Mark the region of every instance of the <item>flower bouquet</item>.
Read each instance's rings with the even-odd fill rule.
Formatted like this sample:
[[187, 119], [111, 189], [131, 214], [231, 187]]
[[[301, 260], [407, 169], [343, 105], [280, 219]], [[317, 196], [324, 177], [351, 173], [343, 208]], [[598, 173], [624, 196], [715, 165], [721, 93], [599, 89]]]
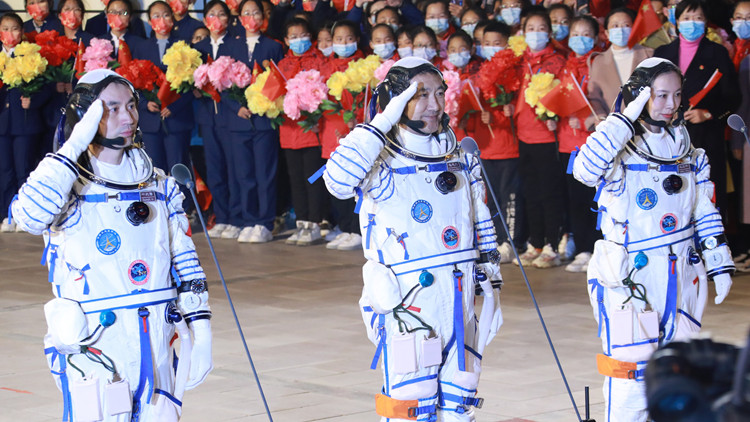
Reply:
[[442, 73], [447, 86], [445, 93], [445, 112], [450, 118], [450, 125], [454, 127], [458, 126], [459, 101], [461, 94], [461, 89], [463, 85], [459, 75], [456, 71], [446, 70]]
[[45, 73], [45, 78], [51, 82], [59, 82], [70, 83], [73, 77], [74, 70], [73, 63], [70, 59], [74, 57], [77, 51], [78, 47], [77, 43], [65, 36], [60, 36], [55, 30], [48, 30], [38, 34], [35, 39], [36, 44], [40, 46], [39, 54], [48, 61], [48, 66]]
[[5, 58], [0, 60], [4, 61], [2, 68], [2, 82], [10, 88], [19, 88], [23, 97], [29, 97], [40, 90], [46, 81], [42, 77], [47, 67], [47, 60], [41, 56], [39, 52], [41, 48], [39, 45], [27, 42], [22, 42], [15, 47], [14, 53], [14, 57], [11, 58], [2, 53]]
[[112, 56], [114, 48], [109, 40], [93, 38], [88, 45], [80, 59], [85, 63], [84, 68], [84, 72], [88, 72], [97, 69], [115, 68], [120, 65]]
[[475, 84], [477, 89], [481, 92], [484, 100], [488, 102], [491, 107], [500, 107], [508, 104], [512, 101], [514, 93], [520, 89], [521, 85], [521, 80], [518, 70], [521, 59], [512, 49], [500, 50], [491, 60], [483, 62], [478, 73]]
[[523, 35], [517, 35], [515, 36], [511, 36], [508, 40], [508, 45], [515, 55], [515, 56], [519, 57], [523, 55], [526, 50], [528, 46]]
[[166, 50], [162, 58], [162, 63], [167, 66], [165, 77], [170, 86], [170, 89], [180, 94], [190, 91], [194, 88], [194, 72], [202, 63], [201, 55], [199, 51], [190, 47], [185, 41], [178, 41]]
[[292, 120], [298, 120], [297, 124], [304, 129], [305, 132], [310, 131], [319, 120], [323, 112], [320, 107], [323, 102], [328, 96], [328, 87], [323, 76], [316, 70], [300, 71], [296, 76], [288, 80], [286, 84], [287, 94], [284, 99], [283, 104], [284, 113]]
[[125, 65], [118, 67], [115, 71], [132, 83], [135, 89], [142, 92], [147, 101], [160, 102], [157, 94], [160, 82], [165, 78], [164, 72], [150, 61], [146, 60], [140, 60], [134, 59]]
[[329, 89], [329, 95], [335, 98], [339, 103], [329, 100], [324, 100], [321, 106], [324, 112], [331, 113], [341, 113], [346, 123], [356, 119], [355, 109], [364, 109], [366, 97], [368, 94], [367, 86], [374, 88], [380, 81], [374, 76], [375, 72], [381, 65], [378, 55], [371, 55], [366, 58], [350, 62], [347, 68], [344, 72], [335, 72], [331, 75], [326, 83]]
[[281, 114], [283, 111], [284, 95], [277, 85], [280, 83], [277, 75], [281, 73], [276, 70], [274, 63], [270, 68], [259, 74], [254, 82], [248, 86], [245, 92], [245, 98], [247, 102], [247, 107], [252, 113], [269, 118], [271, 121], [271, 126], [275, 129], [281, 125], [283, 118]]
[[538, 119], [543, 121], [550, 120], [558, 121], [558, 116], [553, 112], [549, 110], [541, 103], [541, 99], [561, 82], [552, 74], [547, 72], [540, 72], [531, 76], [530, 82], [524, 92], [525, 101], [533, 109]]

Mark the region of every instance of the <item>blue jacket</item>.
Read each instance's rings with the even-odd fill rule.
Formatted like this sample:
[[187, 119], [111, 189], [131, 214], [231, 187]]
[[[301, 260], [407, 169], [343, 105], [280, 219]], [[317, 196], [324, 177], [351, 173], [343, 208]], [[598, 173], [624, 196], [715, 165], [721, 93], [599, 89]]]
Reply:
[[[95, 16], [90, 18], [86, 22], [85, 31], [91, 34], [95, 37], [100, 38], [109, 33], [110, 29], [107, 21], [105, 12], [101, 12]], [[140, 18], [133, 16], [129, 24], [128, 33], [131, 33], [142, 38], [146, 38], [144, 23]]]
[[[132, 56], [135, 58], [135, 51], [141, 49], [141, 44], [146, 40], [139, 36], [132, 34], [129, 30], [123, 35], [123, 39], [128, 46]], [[114, 44], [111, 32], [106, 33], [95, 37], [101, 39], [105, 39], [109, 41], [114, 49]], [[113, 53], [113, 57], [116, 62], [118, 53]]]
[[[192, 101], [194, 97], [192, 92], [188, 92], [181, 95], [179, 99], [173, 103], [168, 107], [171, 112], [171, 116], [163, 121], [168, 132], [191, 131], [194, 125], [194, 121], [192, 107]], [[130, 47], [134, 57], [132, 58], [151, 61], [165, 72], [167, 67], [161, 62], [156, 38], [149, 38], [139, 43], [137, 47]], [[147, 106], [148, 101], [143, 100], [139, 102], [139, 126], [143, 132], [147, 132], [154, 133], [160, 130], [162, 121], [160, 114], [148, 111]], [[173, 32], [167, 42], [167, 49], [174, 43], [179, 41]]]
[[50, 97], [54, 89], [50, 84], [46, 84], [36, 93], [31, 96], [30, 109], [23, 109], [21, 106], [21, 92], [19, 88], [9, 89], [7, 85], [0, 88], [0, 97], [4, 100], [0, 105], [2, 108], [0, 111], [0, 135], [7, 136], [35, 135], [41, 133], [45, 128], [42, 113], [42, 108]]
[[[198, 105], [195, 109], [196, 123], [201, 126], [214, 126], [227, 127], [227, 115], [229, 111], [226, 107], [224, 100], [214, 105], [213, 99], [206, 97], [197, 100]], [[226, 33], [223, 43], [219, 45], [216, 56], [213, 56], [213, 51], [209, 36], [198, 43], [194, 44], [193, 47], [202, 53], [203, 62], [206, 64], [209, 56], [214, 60], [221, 56], [230, 56], [230, 47], [228, 43], [230, 36]]]
[[[57, 16], [52, 13], [50, 13], [47, 18], [44, 22], [41, 28], [41, 32], [49, 30], [54, 30], [61, 34], [63, 33], [63, 27]], [[32, 18], [23, 24], [23, 29], [24, 33], [32, 32], [36, 31]]]
[[89, 46], [90, 42], [94, 37], [93, 35], [87, 32], [82, 30], [79, 28], [76, 33], [75, 36], [74, 40], [77, 44], [80, 40], [82, 40], [85, 47]]
[[[174, 21], [174, 26], [172, 32], [176, 35], [177, 39], [186, 41], [189, 45], [192, 41], [192, 37], [195, 30], [199, 28], [204, 26], [202, 22], [194, 18], [188, 14], [180, 21]], [[152, 30], [152, 37], [154, 36]]]
[[[225, 42], [229, 45], [230, 53], [231, 57], [246, 64], [252, 70], [257, 61], [263, 68], [263, 62], [273, 60], [276, 64], [283, 58], [284, 54], [283, 48], [280, 43], [261, 34], [258, 43], [255, 45], [252, 57], [250, 57], [245, 36], [232, 38]], [[238, 102], [233, 100], [226, 94], [222, 94], [222, 102], [224, 102], [227, 108], [227, 120], [229, 131], [272, 130], [269, 118], [254, 115], [249, 119], [240, 118], [237, 113], [242, 105]]]

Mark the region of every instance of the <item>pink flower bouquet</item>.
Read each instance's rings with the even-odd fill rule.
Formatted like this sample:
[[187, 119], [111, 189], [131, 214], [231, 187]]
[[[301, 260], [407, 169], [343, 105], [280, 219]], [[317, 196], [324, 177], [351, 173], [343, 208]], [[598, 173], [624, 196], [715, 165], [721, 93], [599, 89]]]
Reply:
[[93, 38], [81, 58], [85, 63], [84, 71], [87, 72], [97, 69], [105, 69], [111, 67], [115, 62], [112, 56], [114, 49], [110, 41], [105, 39], [101, 39]]
[[294, 120], [299, 120], [298, 124], [307, 132], [315, 125], [322, 115], [321, 105], [328, 96], [328, 87], [324, 77], [316, 70], [300, 71], [296, 76], [288, 80], [286, 85], [287, 93], [283, 102], [284, 113], [290, 118]]

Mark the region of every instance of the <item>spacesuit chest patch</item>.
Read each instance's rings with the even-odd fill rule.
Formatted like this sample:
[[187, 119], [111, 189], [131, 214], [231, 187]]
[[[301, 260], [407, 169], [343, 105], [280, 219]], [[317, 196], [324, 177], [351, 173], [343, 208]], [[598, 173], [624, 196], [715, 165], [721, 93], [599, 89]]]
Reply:
[[649, 188], [646, 188], [639, 190], [636, 196], [636, 202], [639, 208], [646, 210], [651, 210], [656, 206], [658, 199], [655, 191]]
[[411, 214], [414, 220], [420, 223], [424, 223], [428, 222], [431, 218], [433, 214], [433, 210], [431, 204], [424, 200], [416, 200], [411, 209]]
[[442, 241], [444, 246], [449, 249], [454, 249], [458, 246], [459, 242], [459, 234], [456, 228], [452, 226], [447, 226], [442, 232]]
[[144, 284], [148, 281], [150, 274], [150, 270], [146, 262], [140, 260], [136, 260], [131, 263], [128, 269], [128, 276], [131, 282], [135, 285], [139, 286]]
[[121, 245], [121, 239], [117, 232], [113, 230], [109, 229], [103, 229], [96, 237], [95, 243], [97, 250], [101, 253], [105, 255], [112, 255], [118, 251]]
[[662, 232], [664, 233], [668, 233], [672, 232], [676, 229], [677, 225], [677, 217], [673, 214], [669, 213], [664, 215], [661, 219], [660, 223]]

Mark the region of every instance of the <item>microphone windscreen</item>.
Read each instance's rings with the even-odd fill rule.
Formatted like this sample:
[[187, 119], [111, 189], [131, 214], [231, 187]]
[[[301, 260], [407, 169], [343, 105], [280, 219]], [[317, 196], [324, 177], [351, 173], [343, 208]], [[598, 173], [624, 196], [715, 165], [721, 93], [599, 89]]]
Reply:
[[742, 132], [745, 127], [745, 124], [743, 120], [740, 116], [736, 114], [733, 114], [728, 117], [727, 123], [733, 130]]
[[479, 156], [479, 150], [478, 146], [476, 142], [472, 137], [466, 137], [461, 140], [460, 144], [463, 151], [466, 153]]
[[178, 163], [173, 166], [171, 170], [171, 175], [176, 179], [179, 184], [189, 187], [193, 186], [192, 185], [192, 176], [188, 168], [184, 164]]

